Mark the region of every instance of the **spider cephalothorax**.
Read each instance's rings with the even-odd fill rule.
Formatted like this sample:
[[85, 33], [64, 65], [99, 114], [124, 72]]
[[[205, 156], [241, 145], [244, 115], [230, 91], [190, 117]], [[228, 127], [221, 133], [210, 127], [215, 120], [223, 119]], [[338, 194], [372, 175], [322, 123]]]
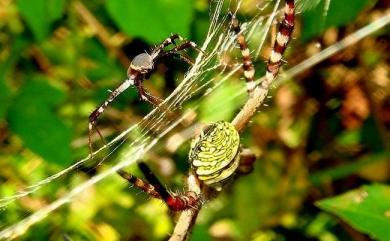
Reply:
[[134, 58], [130, 64], [129, 68], [128, 69], [128, 79], [133, 79], [137, 78], [137, 75], [140, 74], [145, 74], [150, 73], [153, 69], [154, 65], [152, 56], [150, 54], [146, 53], [142, 53], [134, 57]]
[[[116, 89], [112, 91], [108, 98], [89, 115], [89, 143], [90, 153], [92, 157], [92, 145], [91, 138], [92, 130], [95, 129], [103, 141], [103, 136], [96, 127], [96, 122], [98, 118], [104, 111], [107, 106], [120, 94], [131, 86], [135, 86], [141, 99], [150, 103], [155, 106], [157, 106], [162, 102], [159, 98], [152, 95], [145, 90], [142, 83], [145, 79], [149, 78], [153, 71], [156, 63], [162, 58], [175, 56], [188, 63], [192, 63], [192, 61], [187, 57], [181, 54], [180, 51], [190, 48], [192, 48], [198, 51], [202, 52], [194, 42], [184, 40], [179, 34], [174, 34], [158, 45], [149, 53], [142, 53], [134, 57], [127, 71], [127, 79], [120, 84]], [[167, 46], [174, 44], [173, 48], [166, 50]], [[181, 43], [177, 45], [175, 41], [179, 39]]]

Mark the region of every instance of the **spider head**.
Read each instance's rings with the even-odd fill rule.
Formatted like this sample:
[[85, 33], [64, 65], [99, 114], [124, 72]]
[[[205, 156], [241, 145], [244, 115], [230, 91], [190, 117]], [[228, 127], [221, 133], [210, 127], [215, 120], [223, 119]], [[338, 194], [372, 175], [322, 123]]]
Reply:
[[134, 58], [131, 63], [129, 68], [128, 73], [129, 74], [134, 71], [142, 74], [146, 74], [150, 72], [153, 68], [154, 65], [152, 56], [147, 53], [143, 53], [134, 57]]

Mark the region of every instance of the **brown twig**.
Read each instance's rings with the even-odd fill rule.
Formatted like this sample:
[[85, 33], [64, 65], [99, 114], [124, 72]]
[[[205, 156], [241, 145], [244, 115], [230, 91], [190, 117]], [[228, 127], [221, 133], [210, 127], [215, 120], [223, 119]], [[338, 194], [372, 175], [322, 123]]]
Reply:
[[[244, 106], [241, 110], [235, 117], [232, 122], [236, 129], [240, 132], [247, 126], [249, 122], [257, 112], [258, 108], [264, 101], [268, 93], [269, 89], [271, 83], [265, 83], [254, 90], [253, 94], [247, 101]], [[168, 241], [181, 241], [188, 240], [190, 234], [193, 226], [196, 220], [198, 214], [201, 208], [200, 204], [197, 209], [193, 209], [185, 211], [181, 213], [175, 227], [172, 235]], [[198, 193], [200, 189], [199, 182], [189, 181], [187, 183], [189, 191], [193, 191]], [[193, 174], [190, 174], [188, 180], [192, 179]]]
[[[290, 39], [294, 25], [295, 11], [294, 0], [285, 0], [286, 4], [284, 9], [285, 13], [284, 18], [279, 27], [277, 36], [267, 64], [267, 71], [265, 77], [259, 80], [260, 85], [253, 85], [254, 70], [247, 47], [242, 35], [238, 34], [237, 41], [240, 46], [244, 60], [243, 69], [244, 67], [244, 74], [247, 79], [248, 92], [250, 92], [253, 87], [250, 86], [256, 86], [253, 90], [244, 106], [231, 122], [239, 133], [246, 127], [264, 101], [272, 83], [275, 79], [279, 71], [281, 64], [281, 59]], [[188, 240], [194, 223], [202, 205], [198, 205], [196, 210], [189, 210], [181, 213], [173, 233], [169, 241], [181, 241]], [[200, 187], [198, 182], [188, 182], [188, 189], [200, 195]], [[239, 33], [239, 25], [236, 24], [235, 28], [238, 28], [236, 32]], [[193, 174], [189, 174], [189, 180], [192, 178]]]

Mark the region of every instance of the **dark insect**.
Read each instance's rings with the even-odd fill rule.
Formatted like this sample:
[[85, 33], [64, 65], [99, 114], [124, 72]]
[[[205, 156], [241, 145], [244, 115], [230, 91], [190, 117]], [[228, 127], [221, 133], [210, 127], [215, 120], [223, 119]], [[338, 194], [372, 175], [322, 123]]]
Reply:
[[[134, 57], [127, 71], [127, 79], [116, 88], [103, 103], [92, 112], [89, 117], [89, 141], [90, 155], [92, 158], [92, 146], [91, 137], [92, 131], [94, 128], [104, 142], [104, 138], [96, 126], [96, 122], [98, 118], [104, 111], [107, 106], [120, 94], [131, 86], [135, 86], [141, 99], [150, 103], [155, 106], [158, 106], [162, 101], [162, 100], [152, 95], [144, 88], [142, 84], [144, 80], [148, 79], [154, 70], [156, 63], [164, 57], [168, 57], [175, 56], [192, 65], [192, 61], [186, 56], [181, 54], [180, 51], [191, 48], [203, 53], [203, 51], [197, 47], [197, 45], [193, 42], [185, 40], [178, 34], [173, 34], [153, 49], [150, 54], [145, 52]], [[164, 49], [172, 44], [176, 46], [171, 49], [167, 50]], [[180, 40], [181, 42], [178, 46], [174, 40]]]
[[[219, 190], [222, 184], [236, 173], [247, 173], [251, 171], [255, 160], [254, 156], [250, 153], [240, 150], [239, 135], [233, 125], [228, 122], [221, 121], [213, 123], [204, 128], [199, 137], [194, 140], [189, 155], [189, 159], [193, 173], [195, 173], [197, 179], [206, 186]], [[183, 194], [172, 193], [167, 191], [145, 163], [140, 162], [139, 166], [147, 181], [141, 179], [122, 170], [118, 171], [121, 176], [136, 187], [153, 197], [163, 200], [172, 211], [181, 211], [198, 207], [202, 200], [200, 194], [189, 191]], [[271, 83], [278, 73], [281, 63], [282, 56], [290, 39], [294, 27], [295, 9], [294, 0], [285, 0], [284, 18], [279, 28], [274, 45], [267, 64], [266, 79], [265, 83]], [[239, 23], [233, 14], [230, 14], [231, 20], [231, 28], [235, 32], [237, 42], [240, 48], [243, 59], [243, 63], [244, 75], [247, 82], [247, 89], [249, 96], [257, 86], [253, 80], [255, 72], [245, 38], [241, 31]], [[264, 83], [262, 82], [262, 87], [266, 87]]]

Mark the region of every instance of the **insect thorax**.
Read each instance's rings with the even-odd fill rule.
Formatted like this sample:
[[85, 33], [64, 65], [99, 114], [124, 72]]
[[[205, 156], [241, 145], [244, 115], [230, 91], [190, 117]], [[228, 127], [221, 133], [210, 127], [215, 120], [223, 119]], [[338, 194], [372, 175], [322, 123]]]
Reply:
[[239, 154], [240, 138], [238, 133], [234, 126], [228, 122], [221, 121], [219, 122], [213, 123], [204, 128], [199, 136], [193, 140], [189, 154], [189, 159], [192, 167], [197, 176], [201, 180], [207, 185], [217, 187], [234, 173], [238, 166], [239, 162]]
[[147, 53], [142, 53], [136, 56], [135, 56], [130, 65], [130, 69], [137, 71], [138, 71], [143, 74], [148, 72], [152, 70], [153, 68], [153, 60], [151, 56]]

